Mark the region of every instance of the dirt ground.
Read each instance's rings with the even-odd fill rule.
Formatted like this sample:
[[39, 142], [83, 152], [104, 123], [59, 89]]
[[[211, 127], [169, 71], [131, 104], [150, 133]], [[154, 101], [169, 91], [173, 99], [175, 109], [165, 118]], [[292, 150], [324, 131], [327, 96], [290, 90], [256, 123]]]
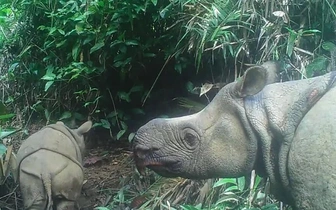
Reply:
[[132, 162], [131, 153], [128, 148], [122, 147], [115, 149], [111, 149], [104, 147], [99, 147], [90, 150], [89, 153], [84, 160], [84, 165], [85, 179], [82, 192], [82, 196], [80, 200], [80, 205], [83, 210], [91, 210], [98, 206], [104, 206], [111, 202], [112, 197], [117, 193], [122, 186], [121, 180], [126, 178], [132, 174], [130, 173], [134, 173], [134, 167], [132, 166]]

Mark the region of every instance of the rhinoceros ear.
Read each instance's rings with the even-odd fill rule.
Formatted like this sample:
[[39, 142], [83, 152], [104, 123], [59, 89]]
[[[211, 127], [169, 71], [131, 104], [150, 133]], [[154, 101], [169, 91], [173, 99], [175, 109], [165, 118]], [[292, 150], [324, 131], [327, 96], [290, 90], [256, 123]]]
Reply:
[[242, 78], [236, 83], [235, 87], [235, 91], [238, 95], [238, 97], [244, 97], [254, 95], [261, 91], [266, 85], [267, 81], [267, 74], [266, 69], [262, 66], [255, 66], [248, 68]]
[[76, 131], [78, 135], [82, 135], [90, 130], [92, 126], [92, 121], [88, 121], [86, 122], [79, 127]]
[[64, 126], [64, 123], [61, 121], [57, 121], [56, 124]]

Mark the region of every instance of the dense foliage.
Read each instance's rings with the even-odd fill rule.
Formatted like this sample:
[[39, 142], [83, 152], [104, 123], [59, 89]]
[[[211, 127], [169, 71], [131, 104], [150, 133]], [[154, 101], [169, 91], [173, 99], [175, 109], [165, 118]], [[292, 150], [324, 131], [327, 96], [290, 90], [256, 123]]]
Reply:
[[[181, 114], [171, 109], [172, 98], [184, 96], [178, 100], [179, 104], [191, 111], [199, 110], [212, 96], [208, 91], [212, 88], [217, 88], [239, 77], [249, 64], [259, 63], [268, 60], [282, 60], [284, 65], [283, 80], [289, 80], [310, 77], [330, 70], [330, 57], [335, 49], [335, 5], [334, 1], [310, 0], [271, 1], [265, 0], [256, 1], [250, 0], [241, 1], [227, 0], [97, 0], [0, 0], [0, 74], [1, 100], [10, 110], [21, 115], [23, 121], [42, 119], [48, 122], [60, 119], [69, 122], [71, 126], [89, 116], [94, 119], [96, 125], [109, 130], [114, 140], [127, 137], [131, 140], [133, 130], [148, 119], [161, 114], [172, 116]], [[195, 102], [199, 93], [203, 96], [201, 105]], [[190, 207], [182, 207], [186, 209], [195, 209]]]
[[[293, 72], [298, 71], [300, 76], [311, 76], [315, 68], [326, 69], [327, 59], [324, 55], [324, 50], [331, 50], [335, 47], [331, 42], [333, 38], [334, 15], [333, 4], [327, 1], [290, 1], [287, 6], [277, 1], [225, 1], [189, 0], [159, 1], [155, 0], [113, 1], [102, 0], [88, 1], [81, 0], [63, 1], [54, 0], [42, 1], [19, 0], [14, 3], [8, 1], [2, 5], [1, 16], [2, 35], [1, 39], [2, 49], [8, 68], [2, 68], [2, 82], [11, 87], [4, 96], [5, 103], [14, 109], [20, 109], [28, 119], [31, 115], [45, 118], [46, 121], [58, 119], [81, 120], [89, 115], [94, 118], [97, 124], [112, 131], [112, 136], [118, 139], [126, 132], [131, 119], [145, 119], [146, 105], [151, 109], [164, 105], [154, 103], [177, 96], [174, 93], [166, 94], [167, 89], [173, 91], [187, 87], [188, 92], [193, 92], [194, 84], [224, 82], [231, 81], [239, 76], [246, 67], [246, 63], [250, 64], [271, 59], [282, 60], [296, 67]], [[316, 58], [314, 68], [303, 69], [313, 58]], [[320, 10], [329, 12], [320, 14]], [[293, 75], [287, 72], [291, 80]]]

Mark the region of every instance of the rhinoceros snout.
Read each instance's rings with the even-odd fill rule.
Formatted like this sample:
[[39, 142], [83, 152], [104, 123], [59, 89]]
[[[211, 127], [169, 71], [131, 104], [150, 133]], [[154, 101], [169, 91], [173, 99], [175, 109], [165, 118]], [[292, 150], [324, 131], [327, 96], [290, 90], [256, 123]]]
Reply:
[[149, 147], [138, 145], [137, 144], [134, 148], [134, 156], [137, 158], [144, 159], [147, 153], [149, 153], [150, 149]]
[[137, 144], [133, 146], [133, 151], [135, 163], [138, 170], [143, 176], [144, 172], [144, 169], [147, 165], [154, 164], [155, 161], [152, 160], [152, 157], [155, 152], [156, 151], [160, 149], [156, 147], [150, 147], [143, 145]]
[[150, 147], [142, 145], [135, 145], [134, 148], [133, 153], [134, 151], [134, 155], [136, 158], [145, 159], [147, 155], [148, 155], [160, 149], [156, 147]]

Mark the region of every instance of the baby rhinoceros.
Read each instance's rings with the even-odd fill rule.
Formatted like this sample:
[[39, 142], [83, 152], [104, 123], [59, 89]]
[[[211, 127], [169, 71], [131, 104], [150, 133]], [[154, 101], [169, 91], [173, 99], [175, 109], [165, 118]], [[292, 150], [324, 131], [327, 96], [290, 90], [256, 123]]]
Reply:
[[22, 193], [25, 209], [34, 210], [40, 210], [44, 209], [49, 210], [55, 209], [59, 210], [72, 209], [78, 208], [77, 201], [80, 195], [84, 178], [82, 163], [82, 157], [85, 147], [83, 135], [91, 129], [92, 125], [92, 121], [87, 121], [77, 129], [71, 129], [64, 125], [64, 123], [60, 122], [46, 126], [26, 139], [21, 146], [17, 154], [18, 172], [20, 187]]

